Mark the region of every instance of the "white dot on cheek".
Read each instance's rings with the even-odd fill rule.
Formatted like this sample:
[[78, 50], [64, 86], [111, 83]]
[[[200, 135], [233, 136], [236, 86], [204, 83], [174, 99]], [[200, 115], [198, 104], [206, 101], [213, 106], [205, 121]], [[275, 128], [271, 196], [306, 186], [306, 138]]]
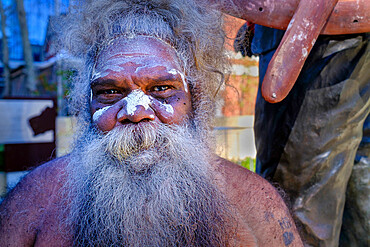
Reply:
[[173, 109], [172, 105], [167, 104], [163, 104], [163, 105], [165, 108], [166, 112], [172, 115], [174, 113], [174, 109]]
[[172, 116], [174, 114], [174, 110], [172, 105], [160, 102], [159, 100], [156, 100], [152, 98], [153, 103], [155, 100], [155, 104], [158, 110], [162, 111], [162, 113], [165, 113], [167, 117]]

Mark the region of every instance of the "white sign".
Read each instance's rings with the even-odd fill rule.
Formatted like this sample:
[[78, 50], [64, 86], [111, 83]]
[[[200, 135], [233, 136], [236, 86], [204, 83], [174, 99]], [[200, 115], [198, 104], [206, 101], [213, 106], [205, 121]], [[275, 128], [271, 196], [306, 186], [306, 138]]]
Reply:
[[33, 118], [41, 115], [48, 107], [53, 108], [53, 100], [39, 100], [5, 99], [0, 101], [0, 144], [7, 144], [30, 143], [35, 143], [54, 142], [54, 130], [49, 130], [42, 133], [35, 133], [30, 124], [29, 120]]

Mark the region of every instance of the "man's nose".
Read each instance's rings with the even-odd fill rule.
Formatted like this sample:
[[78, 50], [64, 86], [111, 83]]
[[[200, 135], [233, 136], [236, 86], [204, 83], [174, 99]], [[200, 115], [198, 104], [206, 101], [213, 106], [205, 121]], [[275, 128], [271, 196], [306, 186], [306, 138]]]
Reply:
[[119, 112], [118, 111], [117, 117], [117, 121], [123, 124], [130, 122], [134, 123], [138, 123], [142, 121], [151, 121], [155, 120], [155, 114], [152, 108], [150, 107], [145, 107], [141, 105], [136, 106], [134, 110], [132, 112], [132, 109], [128, 109], [127, 105], [125, 103]]

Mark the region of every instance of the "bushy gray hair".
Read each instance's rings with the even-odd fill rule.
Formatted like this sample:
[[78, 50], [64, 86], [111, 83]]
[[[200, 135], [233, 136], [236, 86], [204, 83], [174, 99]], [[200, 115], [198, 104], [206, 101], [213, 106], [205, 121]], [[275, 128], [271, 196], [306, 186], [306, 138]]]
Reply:
[[84, 63], [73, 83], [73, 88], [70, 95], [70, 107], [71, 113], [80, 116], [80, 120], [88, 126], [90, 122], [90, 112], [89, 108], [90, 90], [89, 80], [96, 55], [103, 47], [106, 41], [118, 35], [147, 35], [156, 37], [167, 41], [175, 48], [187, 75], [187, 79], [191, 88], [195, 122], [204, 126], [208, 126], [214, 115], [215, 96], [224, 79], [225, 74], [228, 70], [227, 58], [224, 52], [224, 34], [222, 28], [222, 15], [208, 4], [207, 5], [200, 0], [150, 0], [146, 1], [138, 0], [95, 0], [81, 5], [77, 5], [64, 25], [63, 46], [74, 56], [82, 59]]
[[[190, 126], [181, 126], [161, 124], [155, 126], [148, 122], [142, 122], [140, 137], [143, 141], [137, 140], [137, 124], [129, 124], [117, 127], [105, 135], [93, 131], [86, 135], [83, 144], [70, 157], [72, 161], [68, 164], [69, 180], [64, 190], [66, 194], [62, 196], [70, 207], [65, 207], [66, 213], [62, 223], [66, 225], [66, 229], [73, 229], [75, 246], [229, 246], [235, 236], [236, 223], [233, 209], [217, 186], [216, 177], [202, 139], [192, 133]], [[132, 148], [139, 147], [140, 152]]]

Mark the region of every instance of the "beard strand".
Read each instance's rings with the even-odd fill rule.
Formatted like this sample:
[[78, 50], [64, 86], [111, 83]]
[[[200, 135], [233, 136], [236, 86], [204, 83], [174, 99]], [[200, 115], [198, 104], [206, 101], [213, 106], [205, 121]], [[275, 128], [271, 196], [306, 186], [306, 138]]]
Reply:
[[90, 131], [85, 143], [73, 152], [72, 159], [69, 166], [70, 176], [68, 188], [69, 192], [67, 198], [72, 202], [68, 222], [74, 227], [74, 246], [226, 246], [231, 234], [233, 217], [229, 205], [213, 183], [212, 171], [207, 157], [208, 151], [205, 144], [197, 138], [191, 127], [183, 126], [154, 125], [149, 122], [141, 125], [129, 125], [116, 128], [105, 135]]

